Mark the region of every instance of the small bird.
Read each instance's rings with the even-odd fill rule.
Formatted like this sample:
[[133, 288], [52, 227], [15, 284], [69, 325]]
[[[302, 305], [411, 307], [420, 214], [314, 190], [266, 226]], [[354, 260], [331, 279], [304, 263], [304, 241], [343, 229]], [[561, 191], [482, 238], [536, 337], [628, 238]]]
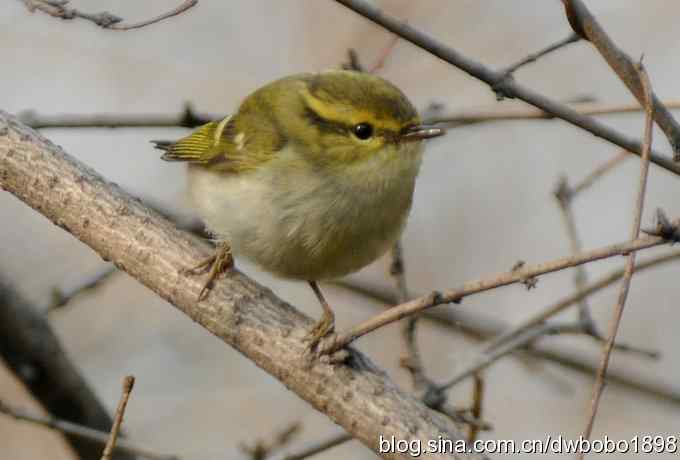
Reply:
[[218, 242], [216, 254], [190, 270], [211, 269], [198, 300], [204, 298], [216, 277], [233, 265], [232, 254], [246, 257], [265, 270], [284, 278], [304, 280], [310, 284], [323, 309], [323, 315], [307, 336], [312, 348], [334, 331], [334, 314], [316, 282], [337, 278], [359, 270], [385, 253], [397, 240], [405, 225], [411, 206], [416, 178], [421, 164], [424, 140], [442, 135], [442, 129], [422, 125], [417, 112], [407, 98], [396, 86], [377, 76], [357, 71], [330, 70], [322, 72], [292, 75], [267, 84], [248, 96], [233, 115], [204, 125], [177, 142], [153, 141], [163, 152], [162, 160], [187, 162], [189, 191], [200, 216]]

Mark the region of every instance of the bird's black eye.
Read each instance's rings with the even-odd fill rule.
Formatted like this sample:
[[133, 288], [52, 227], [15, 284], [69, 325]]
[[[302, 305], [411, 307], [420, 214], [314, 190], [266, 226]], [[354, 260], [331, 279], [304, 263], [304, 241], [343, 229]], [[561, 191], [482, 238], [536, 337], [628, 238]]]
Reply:
[[373, 134], [373, 126], [368, 123], [364, 122], [356, 125], [353, 128], [354, 135], [361, 140], [366, 140], [370, 138]]

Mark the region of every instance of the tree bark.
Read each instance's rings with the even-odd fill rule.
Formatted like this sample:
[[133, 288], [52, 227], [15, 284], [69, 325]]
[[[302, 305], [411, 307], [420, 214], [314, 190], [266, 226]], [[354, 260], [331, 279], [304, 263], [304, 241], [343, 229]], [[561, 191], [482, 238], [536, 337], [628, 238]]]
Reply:
[[[217, 282], [206, 300], [196, 303], [203, 277], [184, 276], [181, 271], [207, 256], [207, 245], [188, 233], [180, 231], [171, 223], [75, 159], [12, 116], [0, 111], [0, 187], [10, 192], [96, 251], [105, 260], [109, 260], [215, 335], [236, 349], [378, 454], [379, 436], [408, 440], [419, 440], [424, 448], [430, 439], [462, 440], [462, 435], [448, 418], [427, 408], [413, 396], [397, 388], [387, 375], [359, 352], [351, 350], [348, 362], [343, 365], [332, 365], [310, 360], [304, 353], [305, 345], [301, 340], [312, 325], [312, 321], [264, 287], [234, 269]], [[422, 454], [428, 458], [480, 458], [480, 456], [451, 453]], [[380, 453], [388, 459], [413, 459], [408, 453]]]

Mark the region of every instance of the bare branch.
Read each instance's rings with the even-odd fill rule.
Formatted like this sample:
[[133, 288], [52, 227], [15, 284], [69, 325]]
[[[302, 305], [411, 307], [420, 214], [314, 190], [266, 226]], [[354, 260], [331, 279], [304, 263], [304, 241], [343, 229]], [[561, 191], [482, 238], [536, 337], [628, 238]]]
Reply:
[[626, 151], [622, 151], [597, 167], [578, 183], [570, 188], [568, 192], [569, 194], [569, 199], [571, 200], [579, 194], [593, 185], [596, 181], [615, 168], [620, 165], [623, 161], [629, 157], [628, 153]]
[[408, 290], [405, 274], [405, 263], [403, 257], [403, 250], [401, 241], [397, 241], [390, 252], [391, 259], [389, 269], [389, 273], [394, 281], [396, 292], [396, 298], [399, 304], [408, 300], [410, 297]]
[[136, 23], [126, 25], [121, 23], [124, 19], [110, 12], [90, 13], [86, 13], [74, 8], [67, 6], [70, 0], [21, 0], [26, 6], [31, 13], [37, 10], [54, 17], [66, 20], [78, 18], [90, 21], [100, 27], [105, 29], [123, 31], [141, 28], [153, 24], [157, 23], [169, 18], [183, 13], [197, 4], [199, 0], [186, 0], [177, 7], [154, 18]]
[[209, 122], [213, 119], [221, 118], [218, 114], [209, 115], [196, 113], [190, 104], [185, 104], [184, 109], [178, 115], [154, 114], [136, 114], [132, 115], [118, 114], [57, 115], [53, 116], [42, 115], [31, 110], [22, 111], [16, 116], [25, 124], [37, 129], [64, 128], [139, 128], [162, 127], [180, 127], [193, 128]]
[[[439, 388], [443, 390], [451, 387], [468, 377], [473, 376], [499, 359], [521, 348], [528, 346], [538, 339], [547, 334], [570, 333], [584, 333], [600, 341], [604, 341], [591, 316], [586, 297], [582, 296], [578, 303], [580, 311], [578, 323], [558, 326], [547, 324], [536, 324], [529, 328], [525, 328], [511, 336], [511, 343], [507, 343], [508, 339], [506, 333], [502, 346], [497, 341], [493, 341], [469, 364], [462, 366], [463, 370]], [[563, 215], [571, 246], [571, 254], [578, 254], [583, 250], [578, 235], [571, 205], [572, 193], [564, 177], [560, 182], [555, 192], [556, 197]], [[582, 264], [576, 267], [575, 285], [578, 291], [584, 291], [587, 281], [587, 275]], [[651, 353], [645, 350], [640, 351], [630, 346], [616, 344], [615, 347], [627, 351], [632, 351], [656, 358], [658, 353]], [[521, 264], [512, 270], [523, 267]]]
[[581, 37], [577, 33], [572, 33], [567, 37], [535, 53], [530, 54], [526, 57], [514, 64], [506, 68], [503, 72], [509, 77], [520, 68], [528, 64], [536, 62], [539, 59], [553, 52], [563, 48], [573, 43], [580, 41]]
[[[618, 48], [581, 0], [563, 0], [564, 5], [568, 20], [574, 31], [593, 44], [611, 68], [643, 107], [647, 104], [644, 85], [634, 62], [627, 54]], [[665, 134], [673, 149], [675, 161], [680, 161], [680, 125], [652, 91], [650, 97], [654, 110], [653, 119]]]
[[[426, 441], [441, 435], [454, 440], [464, 439], [451, 421], [426, 407], [414, 397], [398, 389], [386, 375], [359, 352], [350, 349], [347, 365], [333, 365], [310, 360], [303, 337], [312, 324], [311, 320], [238, 271], [232, 270], [216, 283], [207, 299], [195, 302], [202, 284], [200, 279], [183, 275], [181, 269], [207, 257], [207, 246], [146, 207], [47, 140], [6, 113], [0, 111], [0, 187], [12, 193], [98, 252], [101, 256], [142, 283], [221, 339], [235, 348], [377, 453], [379, 435]], [[431, 458], [470, 458], [478, 455], [432, 454]], [[388, 453], [382, 457], [393, 459], [406, 459], [408, 454]]]
[[[618, 300], [610, 328], [608, 338], [604, 346], [602, 359], [594, 387], [589, 418], [583, 434], [584, 439], [590, 439], [604, 386], [607, 370], [627, 298], [635, 267], [636, 252], [632, 252], [628, 255]], [[644, 142], [639, 183], [631, 232], [631, 242], [639, 238], [649, 170], [649, 159], [653, 137], [653, 125], [655, 109], [651, 87], [648, 76], [641, 61], [636, 68], [644, 96], [643, 100], [646, 111], [646, 117], [644, 133]], [[584, 452], [580, 452], [578, 457], [583, 460]]]
[[[557, 118], [553, 115], [531, 107], [525, 108], [484, 109], [467, 109], [457, 112], [424, 119], [425, 124], [444, 124], [449, 128], [489, 122], [511, 121], [518, 120], [552, 120]], [[582, 115], [604, 115], [638, 113], [644, 111], [638, 103], [624, 104], [607, 104], [592, 102], [579, 102], [566, 105], [571, 109]], [[676, 100], [664, 101], [665, 106], [670, 109], [680, 109], [680, 101]]]
[[451, 289], [441, 292], [436, 291], [428, 295], [420, 297], [387, 310], [337, 336], [335, 340], [327, 348], [332, 351], [340, 349], [360, 337], [381, 327], [438, 305], [461, 302], [464, 297], [500, 287], [523, 282], [538, 276], [602, 259], [623, 255], [668, 243], [663, 237], [643, 237], [633, 241], [616, 244], [548, 262], [522, 268], [490, 277], [468, 282], [458, 289]]
[[341, 68], [345, 70], [352, 70], [360, 72], [364, 72], [366, 71], [360, 61], [358, 54], [355, 49], [350, 48], [348, 51], [348, 61], [341, 64]]
[[[572, 199], [573, 195], [565, 176], [559, 182], [558, 186], [554, 193], [556, 199], [560, 208], [564, 223], [566, 228], [572, 254], [577, 254], [583, 250], [576, 226], [575, 218], [572, 207]], [[590, 309], [586, 298], [578, 302], [580, 320], [586, 331], [598, 336], [597, 327], [590, 313]], [[575, 268], [574, 284], [577, 290], [582, 290], [587, 283], [588, 279], [585, 267], [582, 265]]]
[[576, 330], [580, 328], [579, 324], [570, 323], [559, 325], [543, 325], [528, 330], [508, 341], [503, 345], [490, 350], [484, 351], [476, 356], [467, 363], [463, 365], [456, 375], [448, 380], [443, 384], [439, 386], [439, 390], [447, 390], [464, 380], [475, 375], [489, 366], [501, 358], [533, 342], [539, 338], [549, 334], [557, 334]]
[[[480, 63], [468, 58], [424, 33], [388, 15], [376, 7], [363, 0], [334, 0], [397, 35], [487, 84], [497, 93], [509, 98], [518, 98], [556, 117], [564, 120], [637, 155], [641, 155], [642, 147], [640, 142], [606, 126], [593, 118], [582, 115], [565, 105], [551, 100], [526, 87], [519, 85], [511, 79], [507, 79], [503, 73], [489, 69]], [[651, 156], [651, 161], [661, 167], [676, 174], [680, 174], [680, 165], [654, 151]]]
[[[414, 316], [409, 318], [402, 326], [402, 334], [404, 341], [404, 354], [400, 360], [400, 365], [410, 373], [414, 391], [419, 392], [427, 385], [428, 380], [425, 374], [416, 336], [417, 317]], [[390, 253], [391, 259], [389, 273], [394, 281], [398, 303], [406, 302], [410, 298], [406, 282], [405, 271], [402, 246], [399, 240], [393, 247]]]
[[66, 289], [62, 289], [56, 286], [52, 290], [52, 297], [47, 309], [48, 312], [62, 308], [73, 300], [77, 296], [88, 291], [94, 290], [101, 286], [106, 281], [111, 278], [113, 274], [119, 272], [114, 266], [108, 265], [95, 273], [82, 280], [76, 285]]
[[389, 56], [390, 56], [399, 40], [400, 37], [397, 35], [393, 35], [389, 42], [381, 52], [377, 59], [371, 66], [368, 71], [370, 73], [376, 73], [383, 68]]
[[[109, 438], [109, 433], [97, 430], [71, 422], [59, 419], [50, 415], [33, 414], [18, 408], [13, 408], [0, 400], [0, 412], [17, 420], [31, 423], [53, 429], [70, 437], [74, 437], [87, 440], [99, 446], [104, 446], [107, 442]], [[179, 456], [159, 454], [138, 446], [126, 439], [119, 439], [115, 446], [115, 452], [118, 452], [130, 454], [130, 458], [137, 456], [152, 460], [180, 460]]]
[[[42, 115], [31, 110], [26, 110], [19, 113], [18, 118], [24, 123], [36, 129], [55, 129], [122, 128], [180, 127], [191, 128], [197, 127], [215, 119], [224, 118], [224, 114], [200, 114], [195, 112], [189, 103], [179, 115], [155, 114], [85, 114]], [[423, 115], [424, 124], [446, 124], [448, 128], [482, 123], [521, 120], [539, 120], [554, 119], [554, 116], [533, 108], [516, 108], [514, 109], [466, 109], [461, 112], [443, 115], [427, 115], [428, 112], [437, 112], [442, 110], [426, 111]], [[568, 106], [582, 115], [599, 115], [636, 113], [644, 110], [637, 104], [606, 104], [589, 102], [572, 104]], [[360, 65], [356, 52], [349, 50], [350, 60], [342, 66], [356, 71], [358, 69], [352, 66]], [[671, 100], [663, 102], [668, 109], [680, 109], [680, 101]], [[629, 156], [624, 150], [621, 155]]]
[[133, 376], [127, 376], [123, 379], [122, 388], [122, 393], [115, 413], [114, 422], [104, 449], [101, 460], [111, 460], [111, 456], [117, 440], [123, 420], [126, 407], [132, 390], [134, 385], [135, 379]]
[[303, 460], [349, 441], [353, 439], [351, 435], [344, 432], [312, 444], [306, 448], [295, 453], [284, 455], [283, 460]]
[[[456, 375], [443, 384], [438, 386], [439, 391], [447, 390], [468, 378], [476, 375], [502, 358], [514, 352], [531, 346], [539, 339], [547, 335], [572, 334], [586, 334], [604, 342], [598, 335], [587, 330], [582, 320], [571, 323], [557, 324], [551, 323], [539, 324], [529, 328], [523, 328], [501, 343], [496, 343], [492, 339], [478, 354], [468, 361]], [[625, 345], [616, 347], [625, 351], [643, 354], [648, 357], [657, 358], [658, 354], [641, 350]]]
[[[517, 335], [512, 328], [504, 325], [494, 318], [490, 318], [469, 312], [446, 309], [424, 311], [423, 318], [433, 326], [445, 328], [457, 333], [461, 333], [475, 341], [491, 340], [487, 348], [491, 348], [492, 339], [501, 337], [507, 330], [511, 338]], [[645, 375], [634, 375], [627, 371], [613, 369], [608, 372], [608, 378], [610, 382], [658, 399], [662, 401], [680, 404], [680, 394], [673, 388]], [[592, 375], [597, 371], [599, 365], [591, 363], [589, 357], [562, 350], [556, 350], [537, 344], [532, 344], [531, 348], [519, 350], [522, 356], [529, 358], [536, 358], [553, 363], [583, 374]], [[395, 302], [391, 293], [352, 282], [344, 281], [337, 284], [356, 293], [384, 303], [390, 308]], [[636, 265], [636, 272], [680, 259], [680, 251], [676, 251]], [[623, 270], [604, 278], [615, 278], [603, 285], [599, 280], [590, 287], [598, 284], [602, 285], [597, 289], [603, 289], [622, 277]], [[569, 306], [578, 301], [578, 295], [589, 295], [596, 291], [591, 289], [590, 293], [577, 293], [576, 300], [572, 295]], [[527, 326], [525, 322], [526, 329], [536, 324]]]
[[[480, 372], [474, 376], [473, 393], [473, 403], [470, 411], [472, 418], [473, 416], [477, 421], [482, 419], [484, 392], [485, 386], [484, 379]], [[477, 424], [470, 424], [468, 432], [468, 441], [473, 442], [475, 441], [482, 427]]]
[[198, 0], [185, 0], [184, 2], [174, 9], [151, 19], [132, 24], [127, 25], [115, 24], [110, 29], [123, 31], [128, 30], [137, 29], [160, 22], [164, 20], [181, 14], [194, 6], [198, 3]]
[[[276, 434], [270, 439], [259, 439], [252, 445], [243, 444], [239, 446], [241, 450], [249, 456], [251, 460], [265, 460], [269, 458], [289, 443], [298, 435], [302, 428], [301, 422], [293, 422]], [[347, 435], [351, 440], [351, 436]]]
[[[487, 346], [488, 350], [495, 348], [512, 338], [526, 331], [543, 323], [552, 317], [592, 295], [597, 292], [613, 284], [624, 276], [625, 269], [621, 269], [613, 272], [600, 278], [596, 281], [585, 286], [580, 290], [556, 302], [539, 313], [533, 316], [494, 338]], [[649, 269], [655, 267], [674, 261], [680, 260], [680, 251], [674, 251], [650, 259], [635, 265], [635, 272], [640, 273]]]

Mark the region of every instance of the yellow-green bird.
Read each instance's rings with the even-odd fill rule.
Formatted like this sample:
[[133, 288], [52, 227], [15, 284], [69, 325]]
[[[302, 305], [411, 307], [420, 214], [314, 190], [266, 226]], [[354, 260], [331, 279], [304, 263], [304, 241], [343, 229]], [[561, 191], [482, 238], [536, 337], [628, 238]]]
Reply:
[[421, 164], [424, 140], [444, 134], [441, 129], [421, 125], [417, 112], [404, 94], [395, 86], [382, 78], [366, 73], [342, 70], [332, 70], [314, 74], [308, 73], [289, 76], [265, 85], [246, 98], [234, 115], [204, 125], [188, 136], [174, 142], [155, 141], [157, 148], [164, 150], [163, 160], [188, 162], [190, 196], [207, 228], [220, 241], [215, 255], [195, 268], [212, 267], [199, 299], [204, 297], [216, 276], [232, 265], [231, 253], [248, 258], [265, 270], [281, 277], [309, 281], [323, 308], [323, 316], [308, 336], [312, 347], [334, 330], [334, 314], [315, 282], [340, 277], [361, 269], [385, 253], [397, 240], [405, 225], [411, 206], [416, 178]]

